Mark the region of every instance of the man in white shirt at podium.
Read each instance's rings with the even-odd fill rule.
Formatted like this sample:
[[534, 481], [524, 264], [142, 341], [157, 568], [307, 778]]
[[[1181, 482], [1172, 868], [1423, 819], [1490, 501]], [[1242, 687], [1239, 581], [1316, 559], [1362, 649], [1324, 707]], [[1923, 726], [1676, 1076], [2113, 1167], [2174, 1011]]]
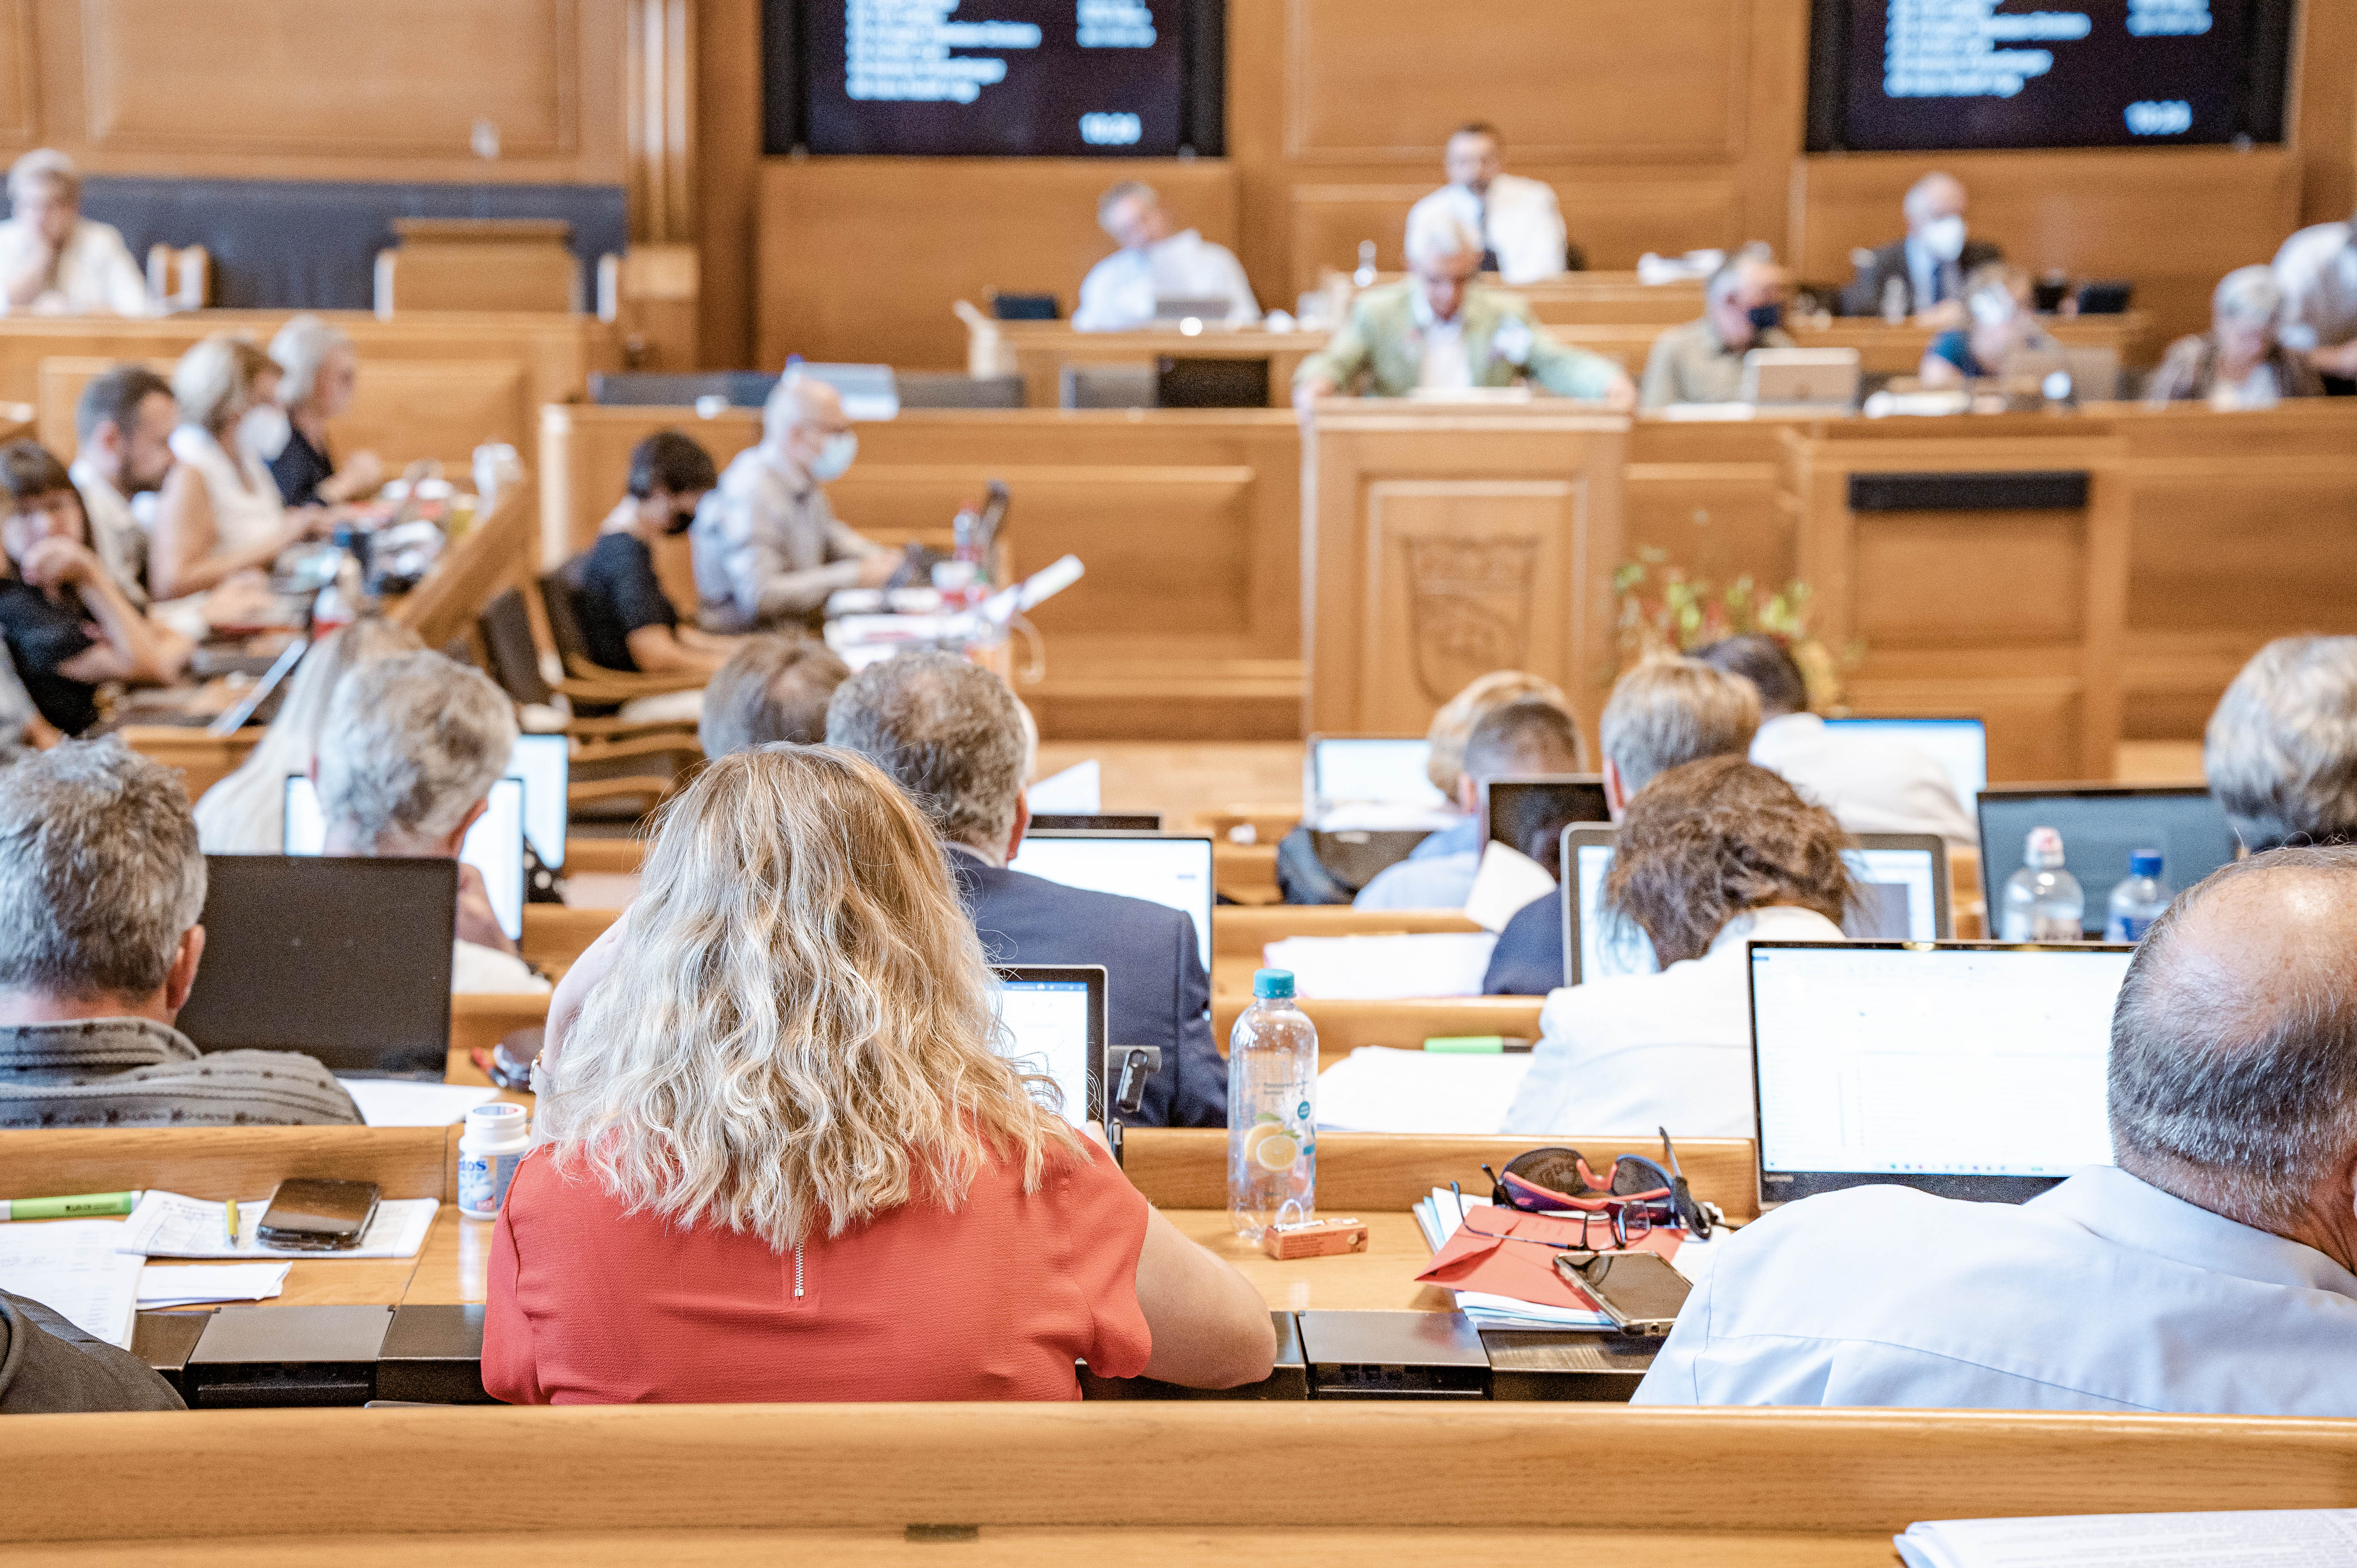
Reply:
[[1255, 323], [1261, 315], [1245, 274], [1232, 252], [1190, 229], [1175, 232], [1154, 188], [1139, 181], [1123, 181], [1107, 189], [1097, 206], [1100, 226], [1123, 248], [1092, 267], [1083, 281], [1071, 325], [1078, 331], [1134, 331], [1154, 324], [1159, 301], [1225, 302], [1220, 309], [1193, 313], [1233, 328]]
[[1568, 250], [1566, 231], [1555, 191], [1544, 182], [1503, 173], [1500, 135], [1495, 127], [1477, 121], [1453, 132], [1445, 147], [1445, 168], [1450, 183], [1421, 199], [1411, 210], [1408, 224], [1413, 231], [1419, 215], [1434, 209], [1448, 213], [1482, 239], [1482, 271], [1495, 271], [1507, 285], [1523, 285], [1565, 274]]

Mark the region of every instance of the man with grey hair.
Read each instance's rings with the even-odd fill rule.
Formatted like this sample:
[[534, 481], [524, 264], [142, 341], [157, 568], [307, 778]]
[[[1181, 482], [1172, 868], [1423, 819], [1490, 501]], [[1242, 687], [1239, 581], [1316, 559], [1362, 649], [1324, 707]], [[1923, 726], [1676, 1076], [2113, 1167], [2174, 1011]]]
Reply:
[[850, 672], [843, 660], [818, 639], [798, 635], [765, 635], [748, 639], [716, 673], [705, 689], [698, 725], [698, 742], [708, 759], [773, 743], [816, 744], [823, 740], [829, 700]]
[[1638, 1403], [1935, 1407], [2342, 1417], [2357, 1412], [2357, 979], [2347, 960], [2357, 927], [2357, 847], [2273, 851], [2225, 867], [2187, 892], [2148, 931], [2128, 968], [2111, 1024], [2108, 1111], [2115, 1165], [2087, 1167], [2024, 1205], [1964, 1202], [1887, 1185], [1856, 1187], [1791, 1203], [1736, 1235], [1691, 1296], [1635, 1397]]
[[9, 219], [0, 224], [0, 315], [149, 317], [157, 313], [140, 268], [115, 228], [81, 216], [81, 177], [72, 161], [60, 152], [42, 147], [23, 155], [10, 168], [6, 182], [11, 209]]
[[1786, 276], [1765, 244], [1751, 244], [1735, 252], [1713, 274], [1706, 287], [1706, 314], [1702, 318], [1665, 331], [1654, 340], [1641, 381], [1641, 406], [1652, 410], [1677, 403], [1732, 403], [1741, 398], [1745, 356], [1754, 348], [1782, 349], [1793, 346], [1781, 326], [1789, 289]]
[[[421, 650], [368, 661], [346, 674], [336, 689], [311, 767], [326, 831], [326, 854], [457, 859], [469, 829], [485, 814], [491, 788], [507, 773], [519, 732], [511, 703], [488, 677], [435, 652]], [[500, 927], [481, 875], [473, 866], [460, 864], [452, 987], [457, 993], [538, 992], [548, 987], [519, 957], [515, 942]]]
[[1109, 1046], [1159, 1047], [1162, 1067], [1147, 1080], [1135, 1125], [1224, 1126], [1227, 1069], [1211, 1041], [1209, 981], [1191, 918], [1159, 904], [1066, 886], [1007, 869], [1029, 825], [1025, 787], [1026, 738], [1018, 703], [999, 677], [962, 658], [940, 652], [909, 652], [866, 667], [836, 689], [828, 709], [825, 743], [860, 753], [877, 764], [925, 811], [945, 843], [957, 884], [990, 959], [995, 964], [1102, 965], [1107, 972]]
[[1158, 313], [1158, 301], [1203, 301], [1206, 317], [1233, 327], [1252, 324], [1261, 316], [1245, 272], [1232, 252], [1191, 229], [1176, 231], [1153, 187], [1127, 179], [1106, 189], [1096, 209], [1100, 227], [1122, 248], [1092, 267], [1083, 279], [1071, 325], [1078, 332], [1135, 330], [1152, 325]]
[[1884, 313], [1887, 301], [1894, 301], [1921, 326], [1956, 328], [1965, 324], [1965, 281], [1979, 268], [2003, 260], [1999, 246], [1969, 238], [1966, 216], [1969, 197], [1962, 182], [1943, 171], [1924, 174], [1909, 189], [1901, 201], [1908, 234], [1879, 248], [1853, 252], [1857, 274], [1841, 297], [1844, 315], [1867, 316]]
[[2255, 853], [2288, 843], [2330, 843], [2357, 840], [2357, 636], [2279, 638], [2253, 656], [2222, 695], [2205, 730], [2204, 764], [2209, 787], [2245, 848]]
[[884, 586], [903, 559], [902, 553], [871, 542], [835, 518], [821, 486], [844, 477], [856, 454], [857, 440], [835, 388], [797, 369], [783, 375], [764, 404], [762, 440], [733, 459], [698, 509], [688, 533], [703, 629], [723, 635], [817, 624], [828, 597], [839, 588]]
[[1619, 678], [1599, 720], [1603, 783], [1613, 819], [1619, 822], [1631, 800], [1657, 775], [1684, 764], [1722, 755], [1747, 756], [1760, 722], [1760, 700], [1751, 684], [1690, 657], [1662, 657], [1644, 660]]
[[240, 1050], [204, 1055], [171, 1026], [192, 991], [204, 948], [205, 863], [185, 793], [176, 774], [110, 740], [63, 743], [0, 772], [0, 1128], [313, 1125], [356, 1123], [361, 1119], [349, 1096], [317, 1059], [289, 1053]]
[[2286, 298], [2282, 285], [2269, 267], [2253, 264], [2229, 271], [2213, 291], [2212, 329], [2182, 338], [2172, 344], [2145, 386], [2147, 404], [2161, 407], [2177, 401], [2203, 401], [2220, 411], [2266, 409], [2288, 397], [2324, 396], [2323, 381], [2309, 355], [2293, 351], [2282, 339]]

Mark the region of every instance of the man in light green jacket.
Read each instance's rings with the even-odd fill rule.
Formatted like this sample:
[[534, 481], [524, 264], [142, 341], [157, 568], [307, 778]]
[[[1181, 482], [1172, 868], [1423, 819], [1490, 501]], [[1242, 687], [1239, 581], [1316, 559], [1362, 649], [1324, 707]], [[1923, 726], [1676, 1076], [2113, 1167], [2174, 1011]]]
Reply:
[[1437, 392], [1511, 386], [1525, 379], [1548, 392], [1625, 411], [1636, 405], [1636, 389], [1623, 370], [1609, 359], [1555, 341], [1518, 295], [1469, 285], [1482, 250], [1478, 237], [1450, 213], [1421, 211], [1406, 236], [1410, 279], [1360, 293], [1348, 320], [1321, 352], [1305, 359], [1294, 381], [1294, 403], [1301, 408], [1317, 397], [1354, 391], [1374, 397], [1405, 397], [1423, 388]]

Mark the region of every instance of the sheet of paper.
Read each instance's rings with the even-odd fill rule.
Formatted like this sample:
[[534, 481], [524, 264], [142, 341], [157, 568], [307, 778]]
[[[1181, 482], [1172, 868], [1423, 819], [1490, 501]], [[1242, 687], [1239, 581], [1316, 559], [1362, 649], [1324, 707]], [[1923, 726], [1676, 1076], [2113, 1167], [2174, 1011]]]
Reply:
[[1918, 1522], [1895, 1540], [1903, 1558], [1916, 1568], [2081, 1568], [2086, 1564], [2131, 1564], [2146, 1568], [2357, 1568], [2357, 1509], [2289, 1509], [2003, 1519]]
[[1531, 902], [1557, 893], [1557, 883], [1539, 864], [1512, 846], [1493, 840], [1487, 843], [1463, 912], [1491, 933], [1501, 932], [1508, 922]]
[[1095, 815], [1102, 812], [1101, 764], [1091, 758], [1033, 783], [1027, 792], [1027, 801], [1032, 813]]
[[497, 1097], [498, 1090], [487, 1086], [455, 1085], [397, 1079], [340, 1078], [337, 1079], [350, 1095], [369, 1127], [416, 1127], [447, 1126], [462, 1122], [470, 1110]]
[[1332, 938], [1297, 937], [1269, 943], [1265, 950], [1264, 964], [1294, 972], [1297, 997], [1332, 1000], [1379, 1000], [1480, 995], [1496, 936], [1482, 932], [1381, 935]]
[[141, 1259], [118, 1251], [130, 1221], [119, 1219], [88, 1219], [50, 1222], [21, 1222], [0, 1226], [0, 1289], [43, 1304], [95, 1337], [128, 1349], [135, 1318]]
[[146, 1309], [218, 1302], [261, 1301], [282, 1294], [291, 1262], [207, 1265], [145, 1265], [138, 1273], [137, 1305]]
[[264, 1248], [254, 1237], [267, 1208], [267, 1197], [241, 1201], [238, 1242], [233, 1248], [226, 1243], [222, 1204], [150, 1189], [124, 1226], [117, 1246], [126, 1253], [196, 1259], [298, 1259], [324, 1261], [414, 1257], [422, 1245], [440, 1205], [435, 1198], [382, 1200], [356, 1248], [329, 1251]]
[[1318, 1126], [1340, 1131], [1437, 1134], [1492, 1134], [1503, 1128], [1512, 1102], [1534, 1060], [1529, 1053], [1490, 1055], [1445, 1054], [1364, 1046], [1318, 1074], [1315, 1115]]

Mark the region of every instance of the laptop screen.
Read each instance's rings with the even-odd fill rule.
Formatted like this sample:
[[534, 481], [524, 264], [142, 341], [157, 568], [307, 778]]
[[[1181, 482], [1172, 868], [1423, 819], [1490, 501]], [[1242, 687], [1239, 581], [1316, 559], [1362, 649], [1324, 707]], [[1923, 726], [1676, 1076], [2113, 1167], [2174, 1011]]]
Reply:
[[1967, 808], [1987, 785], [1986, 740], [1984, 722], [1976, 718], [1893, 718], [1853, 717], [1825, 719], [1826, 725], [1847, 733], [1880, 735], [1904, 741], [1934, 758], [1949, 776], [1960, 803]]
[[2176, 788], [2096, 787], [2012, 789], [1984, 792], [1978, 800], [1982, 877], [1993, 929], [1996, 929], [2005, 882], [2022, 866], [2029, 834], [2039, 826], [2053, 827], [2061, 835], [2066, 867], [2080, 885], [2084, 899], [2083, 930], [2096, 937], [2104, 931], [2111, 893], [2129, 871], [2129, 856], [2138, 850], [2158, 849], [2164, 857], [2163, 880], [2180, 892], [2235, 858], [2240, 843], [2216, 801], [2199, 785]]
[[1577, 823], [1606, 823], [1611, 819], [1601, 777], [1584, 775], [1501, 778], [1485, 780], [1480, 788], [1484, 842], [1500, 842], [1525, 854], [1553, 875], [1558, 873], [1557, 848], [1564, 827]]
[[1308, 808], [1315, 825], [1378, 829], [1446, 826], [1456, 807], [1426, 774], [1431, 748], [1423, 737], [1348, 737], [1313, 736], [1308, 752]]
[[1867, 1182], [1898, 1183], [1956, 1197], [2021, 1202], [2085, 1165], [2111, 1164], [2105, 1077], [2111, 1015], [2133, 949], [2095, 945], [2036, 947], [1758, 942], [1749, 951], [1762, 1203], [1779, 1202]]
[[507, 776], [520, 779], [523, 785], [522, 822], [524, 834], [542, 865], [551, 870], [561, 870], [565, 858], [568, 820], [569, 741], [564, 735], [520, 735], [511, 758]]
[[1092, 833], [1070, 835], [1028, 835], [1022, 841], [1010, 869], [1070, 886], [1147, 900], [1186, 913], [1196, 929], [1199, 956], [1208, 967], [1211, 951], [1211, 920], [1213, 903], [1212, 843], [1209, 838]]
[[1105, 971], [1101, 967], [1016, 966], [999, 971], [997, 1015], [1003, 1029], [1001, 1051], [1031, 1071], [1053, 1079], [1061, 1092], [1061, 1113], [1076, 1125], [1104, 1119], [1103, 1068], [1107, 1026]]
[[[459, 860], [482, 874], [490, 905], [502, 931], [511, 940], [522, 939], [524, 885], [522, 847], [524, 783], [511, 776], [496, 780], [488, 799], [488, 809], [462, 840]], [[293, 774], [286, 779], [283, 846], [288, 855], [313, 856], [324, 854], [325, 823], [311, 779]]]
[[[1857, 834], [1856, 847], [1844, 853], [1858, 897], [1842, 923], [1845, 934], [1855, 939], [1923, 941], [1943, 940], [1953, 935], [1946, 845], [1936, 834]], [[1658, 966], [1645, 933], [1605, 906], [1602, 888], [1612, 863], [1617, 828], [1590, 826], [1567, 831], [1564, 841], [1577, 868], [1577, 903], [1566, 912], [1566, 984], [1615, 974], [1650, 972]]]

